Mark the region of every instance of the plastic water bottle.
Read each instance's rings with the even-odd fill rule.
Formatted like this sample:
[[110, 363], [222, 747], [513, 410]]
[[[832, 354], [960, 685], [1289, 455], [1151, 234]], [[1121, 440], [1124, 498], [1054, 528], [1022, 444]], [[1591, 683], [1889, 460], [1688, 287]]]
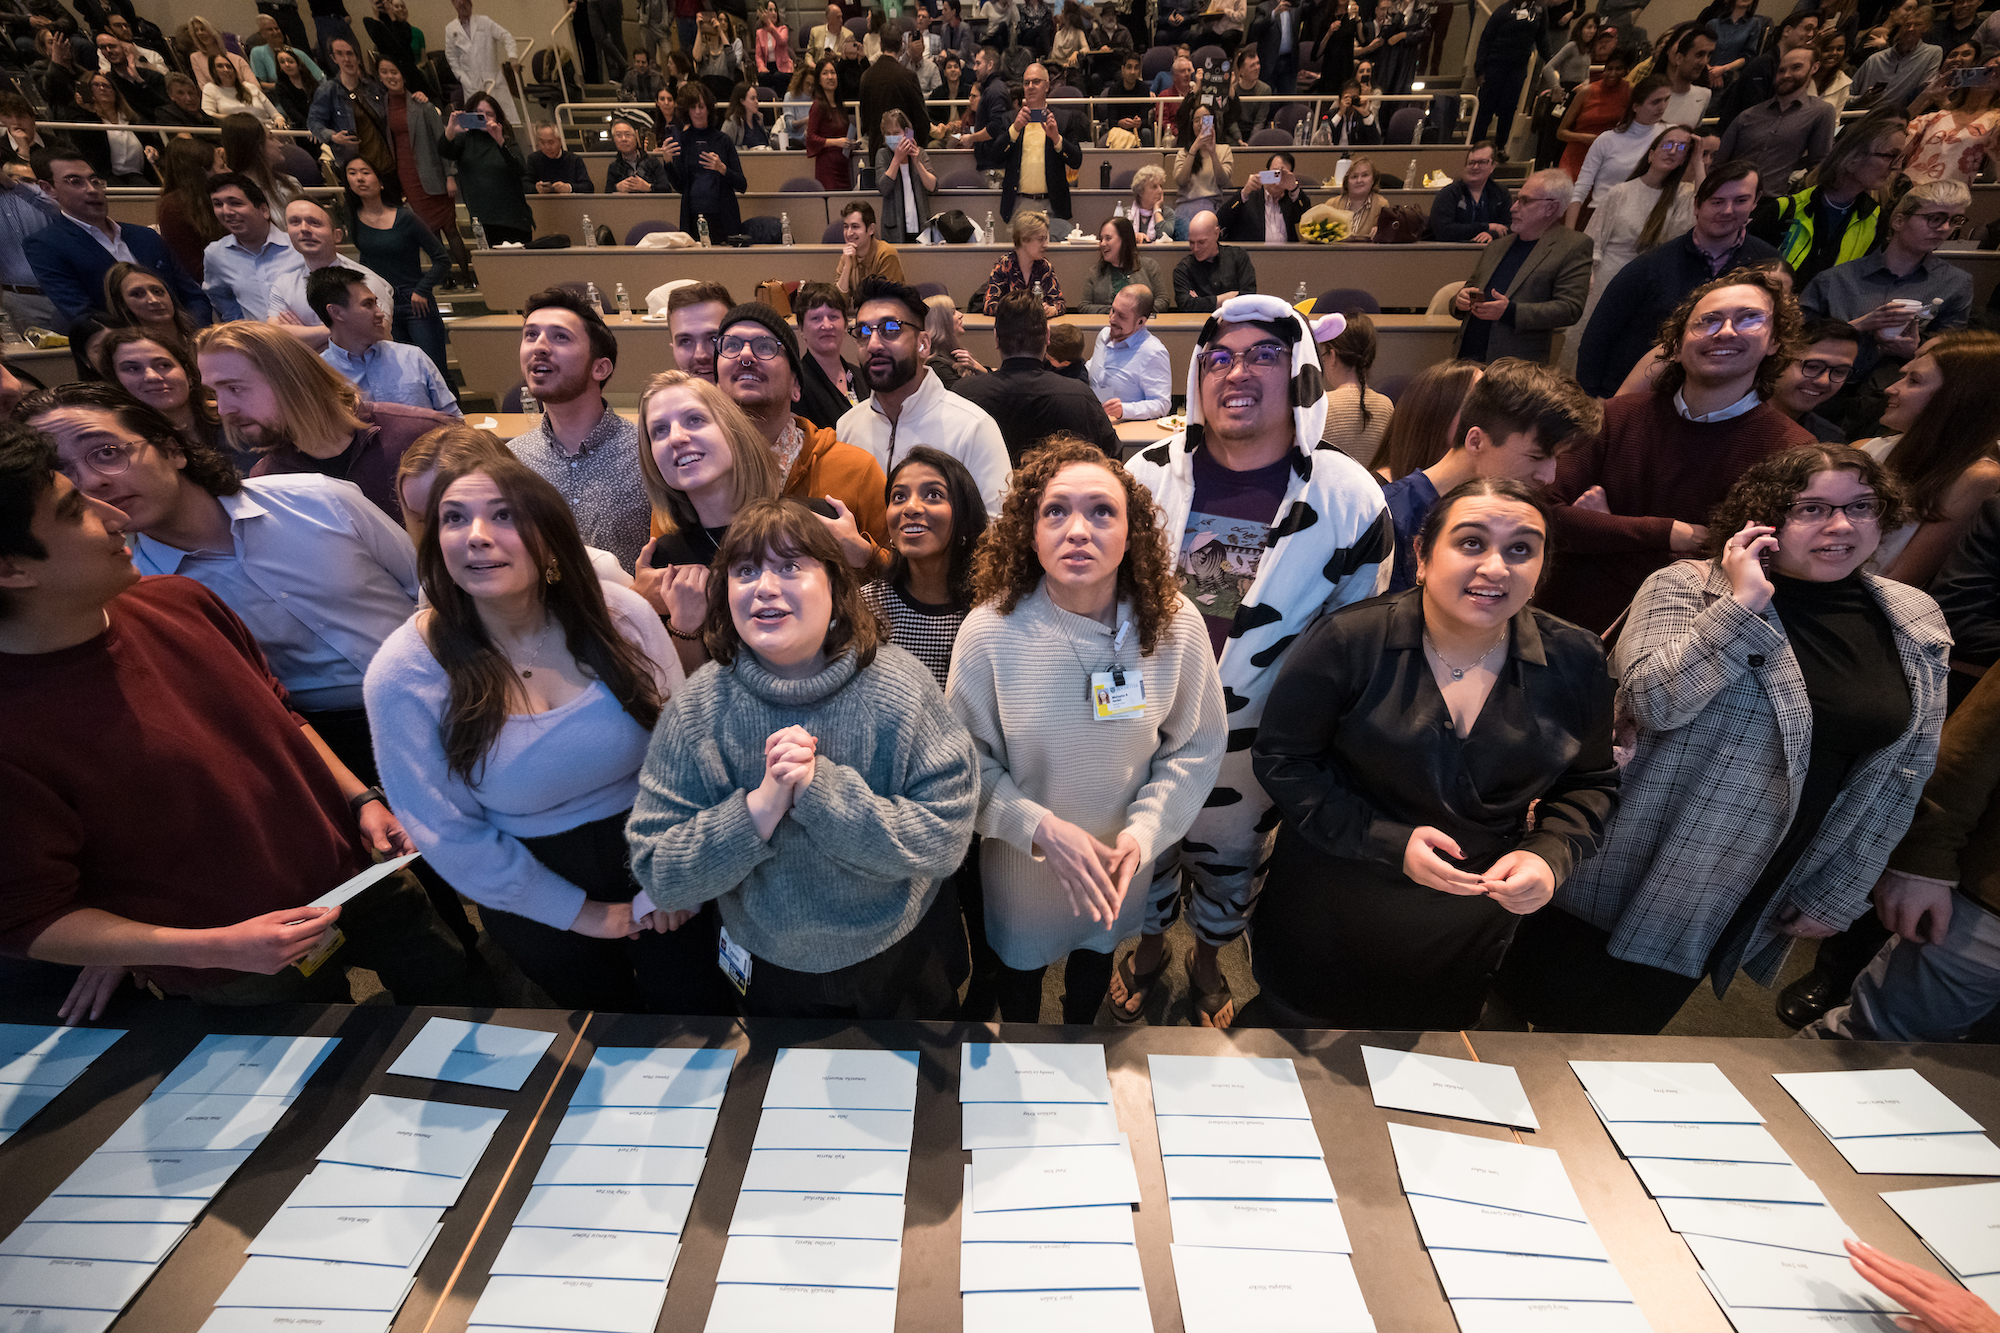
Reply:
[[787, 247], [791, 247], [794, 243], [792, 228], [789, 219], [788, 213], [781, 213], [781, 234], [782, 244]]
[[530, 390], [524, 386], [520, 399], [521, 413], [531, 417], [539, 416], [541, 412], [540, 405]]
[[581, 220], [581, 226], [584, 234], [583, 241], [584, 248], [596, 248], [598, 244], [593, 223], [589, 214], [585, 213]]
[[989, 209], [985, 221], [985, 231], [986, 243], [991, 244], [995, 243], [996, 230], [995, 225], [995, 214]]
[[1421, 183], [1417, 158], [1412, 157], [1409, 162], [1405, 178], [1405, 188], [1413, 189], [1419, 188]]
[[630, 320], [631, 314], [631, 300], [625, 284], [621, 282], [616, 285], [614, 297], [617, 312], [622, 319]]
[[698, 222], [699, 244], [703, 247], [708, 247], [711, 243], [709, 224], [705, 215], [699, 215]]
[[1121, 201], [1116, 204], [1114, 211], [1114, 217], [1118, 218], [1122, 218], [1126, 216], [1124, 203]]
[[1037, 305], [1041, 305], [1046, 304], [1043, 286], [1038, 280], [1032, 284], [1032, 294]]
[[603, 302], [601, 293], [594, 282], [587, 283], [586, 299], [592, 310], [601, 313], [603, 308]]
[[1294, 306], [1303, 303], [1309, 299], [1309, 293], [1305, 282], [1299, 281], [1293, 299]]
[[1302, 115], [1295, 124], [1293, 140], [1294, 146], [1304, 146], [1307, 142], [1307, 123], [1308, 117]]
[[476, 249], [483, 250], [489, 248], [488, 239], [482, 221], [475, 217], [473, 223], [473, 236]]

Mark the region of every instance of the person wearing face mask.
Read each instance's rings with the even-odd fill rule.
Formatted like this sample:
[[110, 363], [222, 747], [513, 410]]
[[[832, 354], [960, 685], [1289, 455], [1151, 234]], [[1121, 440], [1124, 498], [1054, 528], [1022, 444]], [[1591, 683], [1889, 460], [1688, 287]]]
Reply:
[[648, 753], [627, 834], [634, 874], [645, 893], [632, 909], [689, 910], [712, 901], [721, 925], [722, 962], [745, 1016], [942, 1019], [954, 1016], [966, 947], [950, 878], [965, 856], [980, 795], [980, 767], [969, 738], [921, 662], [882, 636], [855, 575], [816, 516], [798, 501], [759, 499], [736, 512], [708, 574], [704, 640], [714, 662], [674, 695]]
[[[1269, 699], [1267, 716], [1285, 721], [1259, 729], [1251, 750], [1253, 769], [1283, 818], [1254, 925], [1254, 969], [1261, 991], [1238, 1022], [1256, 1026], [1419, 1029], [1475, 1026], [1510, 936], [1600, 849], [1618, 806], [1619, 770], [1613, 756], [1613, 687], [1598, 638], [1529, 605], [1549, 555], [1549, 517], [1534, 487], [1509, 477], [1486, 475], [1455, 486], [1430, 509], [1415, 541], [1417, 587], [1342, 610], [1319, 621], [1290, 651]], [[1411, 761], [1384, 767], [1385, 752]]]
[[1740, 967], [1762, 986], [1772, 984], [1795, 938], [1826, 938], [1860, 916], [1935, 762], [1944, 712], [1949, 632], [1933, 600], [1909, 586], [1863, 572], [1882, 536], [1905, 519], [1903, 492], [1875, 459], [1847, 446], [1809, 444], [1770, 455], [1741, 474], [1709, 519], [1704, 561], [1680, 561], [1645, 580], [1613, 654], [1622, 711], [1638, 725], [1617, 817], [1602, 851], [1558, 890], [1554, 909], [1525, 922], [1502, 969], [1499, 988], [1525, 1019], [1553, 1031], [1659, 1033], [1707, 975], [1719, 996]]
[[1804, 428], [1816, 441], [1827, 443], [1848, 443], [1842, 429], [1818, 414], [1817, 409], [1839, 392], [1854, 370], [1862, 335], [1848, 324], [1835, 320], [1807, 321], [1801, 333], [1801, 352], [1789, 361], [1770, 400], [1772, 406]]

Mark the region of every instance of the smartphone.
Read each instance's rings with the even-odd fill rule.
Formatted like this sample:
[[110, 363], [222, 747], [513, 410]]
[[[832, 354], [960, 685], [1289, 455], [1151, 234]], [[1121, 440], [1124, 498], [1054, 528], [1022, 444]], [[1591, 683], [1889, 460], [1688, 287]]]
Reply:
[[454, 113], [453, 122], [460, 130], [481, 130], [485, 128], [485, 121], [483, 116], [476, 112], [462, 112]]
[[1042, 123], [1046, 121], [1048, 114], [1045, 109], [1034, 109], [1029, 111], [1029, 121], [1032, 123]]
[[1214, 130], [1214, 119], [1212, 115], [1204, 115], [1202, 118], [1202, 133], [1212, 135]]
[[1281, 171], [1267, 169], [1256, 174], [1260, 183], [1267, 185], [1280, 183]]
[[1948, 86], [1954, 88], [1987, 88], [1993, 86], [1993, 70], [1982, 66], [1953, 71], [1948, 78]]
[[810, 511], [819, 516], [831, 520], [838, 519], [838, 513], [828, 501], [819, 497], [805, 497], [802, 502]]

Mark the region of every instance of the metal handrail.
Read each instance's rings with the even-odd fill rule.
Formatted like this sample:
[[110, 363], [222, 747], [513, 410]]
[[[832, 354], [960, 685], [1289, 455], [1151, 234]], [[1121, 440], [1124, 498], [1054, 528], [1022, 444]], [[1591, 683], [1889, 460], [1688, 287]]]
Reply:
[[[219, 136], [221, 127], [172, 125], [110, 124], [99, 122], [78, 122], [36, 121], [36, 130], [117, 131], [139, 133], [159, 133], [174, 137], [182, 134]], [[271, 135], [290, 138], [311, 138], [310, 130], [268, 129]]]

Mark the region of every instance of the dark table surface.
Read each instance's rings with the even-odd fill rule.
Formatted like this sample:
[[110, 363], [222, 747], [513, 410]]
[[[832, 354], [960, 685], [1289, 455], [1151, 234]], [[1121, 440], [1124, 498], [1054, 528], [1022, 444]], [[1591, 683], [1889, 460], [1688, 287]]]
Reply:
[[[1663, 1333], [1727, 1333], [1728, 1324], [1701, 1283], [1695, 1262], [1603, 1132], [1567, 1059], [1715, 1061], [1767, 1119], [1767, 1126], [1863, 1240], [1934, 1271], [1942, 1271], [1877, 1192], [1970, 1182], [1968, 1178], [1858, 1176], [1771, 1077], [1781, 1071], [1914, 1067], [1989, 1129], [2000, 1125], [2000, 1048], [1481, 1032], [1393, 1033], [1055, 1026], [696, 1019], [533, 1010], [424, 1010], [365, 1005], [218, 1011], [169, 1004], [143, 1014], [125, 1037], [0, 1151], [0, 1235], [12, 1229], [134, 1110], [168, 1071], [208, 1032], [336, 1036], [344, 1038], [269, 1138], [237, 1173], [115, 1327], [137, 1333], [196, 1333], [243, 1260], [242, 1251], [314, 1165], [315, 1154], [367, 1096], [378, 1093], [504, 1108], [508, 1113], [427, 1259], [393, 1333], [460, 1333], [574, 1089], [597, 1046], [729, 1046], [739, 1054], [670, 1286], [661, 1329], [702, 1327], [776, 1051], [794, 1045], [904, 1049], [920, 1052], [913, 1168], [909, 1177], [897, 1329], [932, 1331], [959, 1328], [957, 1246], [962, 1170], [956, 1088], [962, 1042], [1000, 1040], [1103, 1044], [1121, 1128], [1130, 1136], [1143, 1198], [1134, 1220], [1156, 1330], [1182, 1330], [1168, 1247], [1171, 1236], [1146, 1067], [1148, 1054], [1216, 1054], [1294, 1058], [1335, 1183], [1367, 1306], [1384, 1333], [1453, 1333], [1456, 1328], [1401, 1192], [1385, 1125], [1393, 1121], [1557, 1148], [1590, 1217], [1653, 1327]], [[1542, 1123], [1539, 1133], [1375, 1108], [1364, 1072], [1363, 1044], [1515, 1066]], [[552, 1031], [558, 1036], [519, 1093], [382, 1073], [432, 1015], [436, 1014]], [[0, 1004], [0, 1021], [49, 1022], [47, 1013]]]

